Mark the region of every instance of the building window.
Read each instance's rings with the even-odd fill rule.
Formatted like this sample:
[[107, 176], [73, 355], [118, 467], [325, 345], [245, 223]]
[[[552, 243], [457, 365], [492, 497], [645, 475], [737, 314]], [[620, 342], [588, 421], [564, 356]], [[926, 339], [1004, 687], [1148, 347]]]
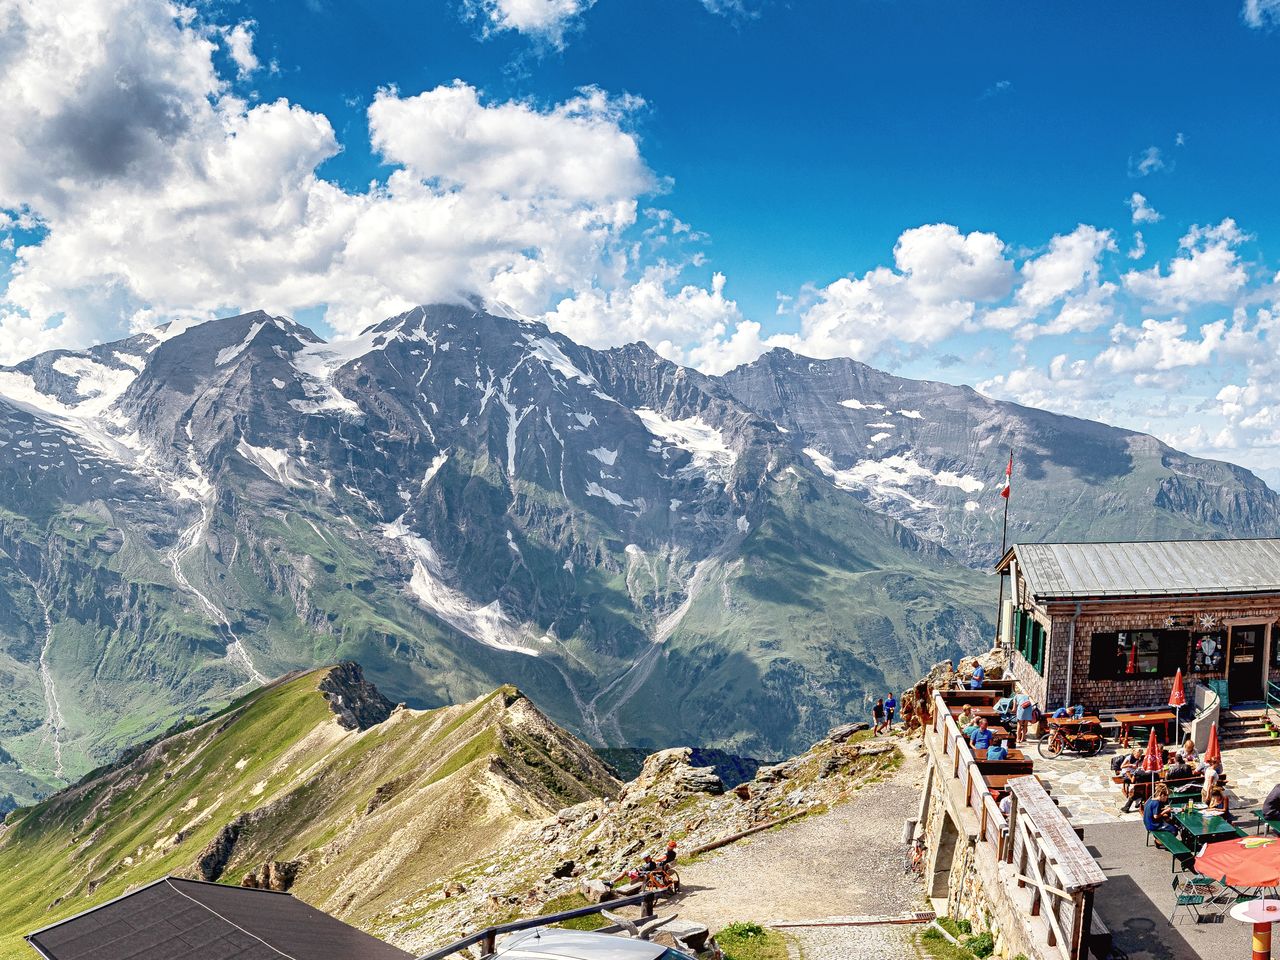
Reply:
[[1148, 679], [1173, 676], [1179, 668], [1186, 669], [1190, 636], [1187, 631], [1165, 630], [1143, 630], [1092, 634], [1091, 642], [1090, 679], [1128, 680]]
[[1219, 632], [1195, 635], [1192, 642], [1192, 671], [1199, 673], [1223, 672], [1224, 667], [1224, 652], [1226, 644], [1225, 634]]
[[1029, 613], [1023, 610], [1015, 610], [1013, 627], [1015, 649], [1038, 674], [1043, 676], [1046, 647], [1046, 634], [1041, 624]]

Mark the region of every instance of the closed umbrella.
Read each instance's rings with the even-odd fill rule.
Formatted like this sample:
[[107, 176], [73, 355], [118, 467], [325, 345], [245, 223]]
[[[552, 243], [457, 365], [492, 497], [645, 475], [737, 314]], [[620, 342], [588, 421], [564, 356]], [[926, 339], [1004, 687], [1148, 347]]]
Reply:
[[1174, 706], [1176, 719], [1175, 726], [1175, 742], [1180, 742], [1180, 709], [1186, 702], [1181, 668], [1178, 668], [1168, 702], [1169, 706]]
[[1216, 722], [1212, 725], [1207, 744], [1203, 757], [1204, 761], [1207, 765], [1215, 767], [1221, 763], [1221, 754], [1217, 724]]
[[1143, 759], [1142, 770], [1146, 772], [1159, 772], [1163, 767], [1162, 756], [1154, 728], [1150, 732], [1148, 745]]
[[1136, 657], [1137, 653], [1137, 644], [1135, 640], [1131, 646], [1127, 666], [1127, 674], [1135, 674], [1137, 671]]

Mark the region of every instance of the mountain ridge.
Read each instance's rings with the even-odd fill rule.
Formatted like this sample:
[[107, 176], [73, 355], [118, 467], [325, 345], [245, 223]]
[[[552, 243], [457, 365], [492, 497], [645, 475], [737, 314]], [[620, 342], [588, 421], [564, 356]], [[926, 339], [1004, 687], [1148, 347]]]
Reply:
[[190, 714], [212, 710], [272, 676], [340, 659], [358, 659], [381, 689], [419, 709], [470, 699], [507, 682], [519, 684], [559, 721], [597, 745], [655, 748], [689, 740], [744, 756], [792, 753], [877, 694], [990, 640], [993, 608], [989, 577], [1006, 440], [1019, 446], [1015, 494], [1054, 508], [1011, 515], [1011, 539], [1149, 534], [1228, 536], [1280, 531], [1280, 498], [1241, 468], [1185, 456], [1146, 436], [983, 398], [969, 388], [905, 380], [850, 361], [819, 361], [777, 351], [717, 378], [678, 366], [639, 344], [594, 351], [535, 321], [495, 315], [476, 303], [422, 306], [377, 323], [352, 340], [327, 343], [303, 325], [259, 311], [202, 323], [177, 323], [85, 351], [41, 355], [0, 371], [0, 741], [14, 761], [0, 764], [0, 792], [28, 800]]

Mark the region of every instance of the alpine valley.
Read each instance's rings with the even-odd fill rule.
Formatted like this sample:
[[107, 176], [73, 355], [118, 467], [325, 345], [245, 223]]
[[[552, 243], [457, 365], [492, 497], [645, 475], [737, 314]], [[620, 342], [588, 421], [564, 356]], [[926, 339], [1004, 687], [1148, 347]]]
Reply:
[[719, 378], [680, 367], [640, 344], [595, 351], [507, 310], [471, 303], [422, 307], [384, 321], [352, 340], [328, 343], [294, 320], [254, 313], [201, 323], [177, 323], [81, 352], [53, 351], [0, 371], [0, 803], [29, 802], [183, 720], [207, 714], [285, 672], [354, 659], [385, 694], [418, 710], [465, 702], [515, 683], [557, 722], [596, 746], [663, 747], [686, 742], [766, 758], [801, 750], [834, 723], [864, 712], [865, 697], [912, 681], [937, 660], [981, 648], [993, 633], [994, 583], [986, 574], [999, 549], [1002, 476], [1010, 447], [1017, 452], [1010, 540], [1278, 535], [1280, 498], [1244, 468], [1183, 455], [1149, 436], [991, 400], [966, 387], [900, 379], [847, 359], [819, 361], [776, 350]]

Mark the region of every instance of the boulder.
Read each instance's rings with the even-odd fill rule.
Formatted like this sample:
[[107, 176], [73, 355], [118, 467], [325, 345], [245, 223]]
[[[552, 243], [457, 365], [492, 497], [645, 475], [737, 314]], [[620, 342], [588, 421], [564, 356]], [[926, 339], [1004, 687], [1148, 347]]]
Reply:
[[553, 870], [551, 874], [553, 878], [560, 879], [571, 877], [574, 873], [576, 865], [575, 861], [571, 859], [567, 859], [560, 862]]
[[842, 743], [849, 739], [853, 734], [870, 729], [870, 724], [863, 722], [851, 722], [832, 728], [827, 735], [827, 739], [835, 743]]
[[587, 879], [580, 882], [579, 889], [583, 896], [593, 903], [603, 903], [617, 898], [618, 894], [604, 881], [596, 879]]
[[449, 898], [467, 893], [467, 889], [465, 885], [458, 881], [451, 881], [444, 887], [443, 894], [445, 898]]

